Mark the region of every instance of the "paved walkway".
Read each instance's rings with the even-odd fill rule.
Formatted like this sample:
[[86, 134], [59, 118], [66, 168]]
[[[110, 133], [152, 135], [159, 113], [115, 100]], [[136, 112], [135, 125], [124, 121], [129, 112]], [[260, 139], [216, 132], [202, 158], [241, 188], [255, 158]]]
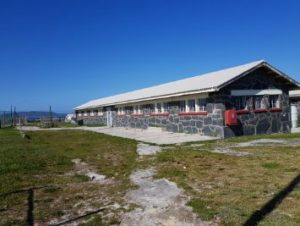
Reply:
[[145, 130], [129, 128], [115, 127], [110, 128], [108, 127], [82, 127], [66, 128], [54, 128], [46, 129], [35, 127], [22, 127], [22, 130], [26, 131], [30, 131], [57, 130], [83, 130], [96, 132], [126, 138], [133, 139], [144, 142], [156, 144], [160, 145], [167, 144], [176, 144], [188, 142], [214, 140], [219, 138], [196, 134], [174, 133], [163, 131], [159, 128], [151, 127]]

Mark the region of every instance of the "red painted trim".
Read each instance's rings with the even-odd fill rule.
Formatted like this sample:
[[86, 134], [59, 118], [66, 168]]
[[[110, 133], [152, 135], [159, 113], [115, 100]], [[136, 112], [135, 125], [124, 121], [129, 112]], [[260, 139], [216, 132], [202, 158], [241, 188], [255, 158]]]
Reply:
[[141, 117], [145, 115], [143, 114], [132, 114], [129, 116], [136, 117]]
[[238, 110], [235, 112], [239, 115], [242, 114], [257, 113], [265, 113], [269, 111], [270, 112], [282, 112], [282, 109], [280, 108], [273, 108], [269, 109], [263, 109], [247, 110]]
[[248, 110], [237, 110], [236, 113], [239, 114], [248, 114], [252, 111]]
[[258, 113], [264, 113], [269, 111], [266, 109], [256, 109], [251, 112]]
[[149, 115], [151, 116], [169, 116], [169, 113], [153, 113], [151, 114]]
[[209, 113], [207, 111], [204, 111], [200, 112], [182, 112], [178, 113], [179, 116], [183, 116], [194, 115], [205, 115], [205, 116]]
[[280, 108], [272, 108], [271, 107], [270, 112], [282, 112], [282, 109]]

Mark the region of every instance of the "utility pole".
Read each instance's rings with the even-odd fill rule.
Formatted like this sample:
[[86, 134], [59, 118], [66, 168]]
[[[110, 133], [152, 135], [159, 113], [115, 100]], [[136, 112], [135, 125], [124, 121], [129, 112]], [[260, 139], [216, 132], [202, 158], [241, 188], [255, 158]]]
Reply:
[[16, 126], [16, 106], [14, 106], [14, 112], [13, 116], [14, 126]]
[[49, 108], [50, 112], [50, 126], [52, 127], [53, 126], [53, 122], [52, 109], [50, 104], [50, 110]]
[[13, 120], [13, 108], [11, 104], [10, 112], [11, 126], [12, 128], [14, 123]]

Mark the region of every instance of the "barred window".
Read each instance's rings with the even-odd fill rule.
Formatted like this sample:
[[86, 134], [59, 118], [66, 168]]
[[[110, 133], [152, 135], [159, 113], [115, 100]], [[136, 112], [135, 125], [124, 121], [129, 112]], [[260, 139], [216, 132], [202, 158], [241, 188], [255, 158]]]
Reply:
[[190, 99], [192, 100], [188, 100], [188, 107], [190, 112], [195, 112], [196, 108], [196, 106], [195, 108], [196, 103], [195, 99]]
[[133, 112], [133, 107], [131, 106], [126, 106], [124, 110], [125, 110], [125, 114], [132, 114]]
[[199, 111], [207, 111], [207, 103], [206, 99], [198, 99]]
[[269, 97], [270, 103], [270, 107], [273, 108], [281, 108], [281, 100], [279, 95], [272, 95]]
[[155, 109], [154, 104], [144, 104], [146, 105], [142, 105], [143, 112], [146, 114], [153, 113], [155, 112]]
[[162, 107], [161, 103], [157, 103], [156, 108], [157, 106], [157, 112], [160, 113], [162, 112]]
[[173, 110], [179, 110], [180, 112], [185, 111], [185, 101], [171, 101], [173, 102], [169, 102], [168, 101], [167, 106], [168, 111]]

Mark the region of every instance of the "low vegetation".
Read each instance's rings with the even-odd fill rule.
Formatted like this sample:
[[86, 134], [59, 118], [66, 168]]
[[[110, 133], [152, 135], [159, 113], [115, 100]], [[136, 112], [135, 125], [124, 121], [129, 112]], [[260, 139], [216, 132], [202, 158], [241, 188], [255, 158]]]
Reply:
[[[17, 191], [21, 189], [34, 188], [34, 215], [36, 223], [42, 225], [53, 224], [73, 219], [96, 210], [100, 213], [83, 218], [80, 225], [104, 225], [119, 224], [122, 214], [132, 208], [124, 199], [125, 193], [133, 187], [128, 177], [136, 168], [147, 168], [151, 165], [157, 169], [157, 178], [166, 178], [174, 182], [183, 189], [190, 198], [188, 205], [204, 220], [216, 222], [221, 225], [243, 225], [252, 215], [286, 188], [290, 182], [300, 174], [300, 146], [294, 145], [274, 145], [268, 144], [256, 146], [239, 146], [235, 144], [262, 138], [285, 139], [300, 138], [298, 134], [284, 134], [235, 138], [222, 141], [211, 141], [199, 143], [190, 143], [179, 146], [175, 145], [163, 146], [164, 150], [156, 155], [137, 158], [135, 141], [84, 131], [50, 131], [28, 132], [24, 139], [15, 129], [1, 129], [0, 134], [0, 194], [0, 225], [26, 225], [26, 217], [28, 206], [28, 192], [22, 192], [3, 196], [4, 193]], [[281, 204], [274, 208], [263, 220], [259, 221], [259, 225], [300, 225], [300, 188], [298, 184], [283, 200]], [[97, 183], [81, 172], [76, 170], [74, 159], [78, 159], [99, 174], [104, 175], [109, 179], [104, 183]], [[235, 156], [210, 152], [217, 148], [229, 148], [235, 151], [250, 153], [246, 156]]]
[[[189, 204], [200, 217], [205, 220], [214, 220], [218, 222], [222, 225], [241, 225], [247, 221], [254, 212], [260, 210], [266, 203], [272, 199], [290, 183], [300, 172], [300, 146], [292, 147], [276, 145], [271, 145], [243, 147], [235, 147], [234, 150], [254, 154], [249, 156], [240, 157], [209, 152], [216, 147], [225, 147], [229, 144], [240, 142], [244, 142], [260, 138], [300, 138], [300, 135], [290, 134], [282, 135], [277, 135], [235, 138], [222, 141], [206, 142], [204, 146], [197, 147], [189, 145], [181, 146], [159, 153], [154, 163], [158, 169], [158, 173], [157, 177], [163, 178], [163, 177], [175, 182], [185, 190], [191, 197]], [[300, 225], [300, 186], [298, 185], [283, 201], [283, 202], [261, 221], [260, 225]]]
[[[134, 141], [83, 131], [53, 131], [27, 132], [25, 138], [21, 137], [18, 131], [11, 129], [1, 129], [0, 134], [0, 194], [7, 193], [29, 188], [34, 188], [34, 212], [35, 222], [42, 225], [50, 224], [52, 222], [59, 223], [83, 215], [87, 212], [103, 208], [101, 218], [105, 224], [119, 222], [118, 213], [127, 210], [123, 198], [127, 190], [132, 186], [129, 179], [130, 174], [136, 166], [136, 145]], [[26, 225], [26, 215], [28, 207], [28, 193], [27, 191], [0, 197], [0, 225]], [[92, 168], [99, 174], [107, 176], [109, 182], [103, 184], [91, 181], [88, 177], [74, 171], [73, 159], [79, 159]], [[97, 218], [98, 226], [100, 217], [98, 214]], [[85, 223], [93, 225], [93, 221]], [[111, 212], [117, 212], [112, 217]]]

